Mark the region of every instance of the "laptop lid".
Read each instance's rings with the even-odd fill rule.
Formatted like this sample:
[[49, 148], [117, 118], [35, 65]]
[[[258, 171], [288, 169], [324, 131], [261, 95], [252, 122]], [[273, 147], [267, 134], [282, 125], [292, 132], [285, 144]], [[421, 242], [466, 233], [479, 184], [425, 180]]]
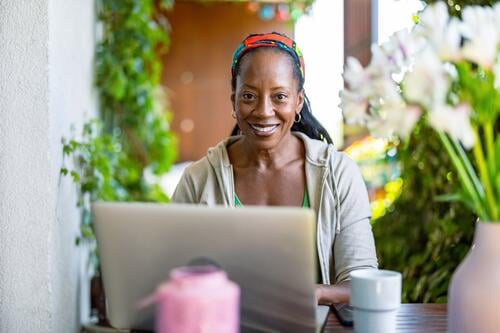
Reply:
[[295, 207], [252, 207], [232, 208], [177, 204], [129, 203], [101, 203], [92, 204], [104, 286], [107, 299], [108, 316], [112, 326], [116, 328], [150, 330], [154, 329], [154, 308], [138, 309], [138, 302], [155, 291], [157, 285], [167, 279], [169, 273], [173, 268], [186, 265], [194, 260], [207, 259], [216, 262], [241, 289], [241, 325], [260, 329], [287, 332], [314, 332], [316, 325], [314, 288], [316, 267], [315, 252], [315, 219], [313, 210]]

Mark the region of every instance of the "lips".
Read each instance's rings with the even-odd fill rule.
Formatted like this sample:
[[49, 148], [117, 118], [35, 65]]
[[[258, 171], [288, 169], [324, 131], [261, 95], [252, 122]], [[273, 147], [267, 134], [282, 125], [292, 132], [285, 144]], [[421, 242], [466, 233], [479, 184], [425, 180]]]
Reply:
[[250, 128], [251, 128], [256, 135], [261, 136], [268, 136], [275, 132], [275, 131], [279, 126], [279, 124], [265, 124], [249, 123]]

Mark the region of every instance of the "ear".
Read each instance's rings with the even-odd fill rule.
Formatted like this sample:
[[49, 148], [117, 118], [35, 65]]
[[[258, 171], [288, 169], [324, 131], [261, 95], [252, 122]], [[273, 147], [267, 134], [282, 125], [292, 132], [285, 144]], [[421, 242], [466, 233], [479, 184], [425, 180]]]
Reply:
[[305, 93], [304, 89], [301, 89], [298, 94], [297, 112], [297, 113], [301, 112], [305, 99]]

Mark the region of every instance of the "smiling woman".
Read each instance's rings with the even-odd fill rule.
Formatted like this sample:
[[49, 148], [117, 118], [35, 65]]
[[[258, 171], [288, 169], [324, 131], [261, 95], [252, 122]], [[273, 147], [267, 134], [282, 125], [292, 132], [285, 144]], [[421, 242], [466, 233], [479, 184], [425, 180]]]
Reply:
[[305, 67], [301, 52], [293, 40], [281, 34], [273, 32], [268, 34], [249, 35], [234, 53], [232, 69], [232, 94], [233, 116], [237, 123], [233, 135], [209, 150], [206, 157], [194, 163], [186, 169], [172, 198], [173, 202], [221, 205], [231, 207], [247, 205], [278, 206], [296, 206], [314, 209], [317, 217], [317, 250], [319, 267], [317, 293], [318, 303], [347, 302], [349, 295], [349, 275], [351, 271], [377, 267], [374, 242], [370, 224], [370, 210], [366, 188], [356, 165], [345, 154], [334, 151], [329, 134], [312, 114], [304, 91]]

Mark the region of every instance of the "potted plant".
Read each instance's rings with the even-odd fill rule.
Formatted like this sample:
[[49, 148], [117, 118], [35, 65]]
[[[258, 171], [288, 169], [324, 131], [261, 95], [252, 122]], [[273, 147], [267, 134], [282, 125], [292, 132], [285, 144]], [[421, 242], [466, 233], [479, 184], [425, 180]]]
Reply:
[[365, 68], [354, 58], [348, 58], [344, 74], [346, 87], [341, 93], [341, 105], [347, 122], [365, 125], [374, 135], [397, 136], [403, 139], [407, 138], [419, 120], [424, 120], [435, 130], [445, 150], [452, 161], [459, 180], [460, 190], [456, 193], [442, 194], [439, 199], [460, 201], [478, 217], [473, 248], [455, 272], [449, 290], [449, 330], [453, 332], [490, 332], [500, 325], [500, 215], [500, 140], [498, 136], [500, 105], [500, 3], [493, 7], [468, 6], [463, 9], [461, 19], [449, 16], [445, 2], [438, 2], [425, 8], [412, 29], [397, 32], [385, 43], [373, 46], [371, 63]]

